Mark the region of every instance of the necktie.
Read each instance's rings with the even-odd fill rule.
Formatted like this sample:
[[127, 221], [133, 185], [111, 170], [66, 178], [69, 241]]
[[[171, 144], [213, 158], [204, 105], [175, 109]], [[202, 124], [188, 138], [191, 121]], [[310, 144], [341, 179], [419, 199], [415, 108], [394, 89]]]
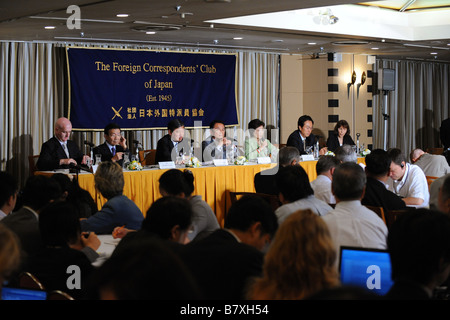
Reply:
[[114, 146], [111, 148], [112, 155], [114, 156], [116, 152], [116, 150]]
[[70, 158], [69, 153], [67, 147], [65, 143], [63, 143], [62, 146], [66, 154], [67, 158]]
[[174, 148], [175, 146], [176, 153], [178, 156], [178, 142], [176, 142]]

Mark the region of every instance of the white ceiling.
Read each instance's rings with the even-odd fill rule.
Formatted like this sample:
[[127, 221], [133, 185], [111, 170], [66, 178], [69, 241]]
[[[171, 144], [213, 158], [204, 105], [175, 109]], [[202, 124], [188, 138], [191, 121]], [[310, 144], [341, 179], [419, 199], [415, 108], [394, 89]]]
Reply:
[[[434, 0], [430, 2], [439, 9], [415, 11], [419, 6], [429, 6], [430, 1], [416, 0], [404, 13], [397, 10], [409, 0], [374, 1], [370, 5], [377, 4], [385, 8], [375, 8], [366, 3], [355, 5], [361, 1], [349, 0], [163, 0], [39, 0], [0, 0], [0, 40], [79, 42], [137, 44], [147, 46], [199, 48], [217, 48], [286, 53], [299, 53], [315, 56], [332, 52], [378, 55], [393, 58], [433, 60], [450, 62], [450, 18], [449, 1]], [[81, 13], [81, 29], [67, 29], [66, 20], [71, 15], [65, 11], [69, 5], [78, 5]], [[339, 19], [334, 25], [324, 22], [324, 12], [334, 14]], [[115, 15], [125, 12], [129, 17], [120, 18]], [[46, 26], [56, 27], [47, 31]], [[146, 35], [146, 31], [157, 31]]]

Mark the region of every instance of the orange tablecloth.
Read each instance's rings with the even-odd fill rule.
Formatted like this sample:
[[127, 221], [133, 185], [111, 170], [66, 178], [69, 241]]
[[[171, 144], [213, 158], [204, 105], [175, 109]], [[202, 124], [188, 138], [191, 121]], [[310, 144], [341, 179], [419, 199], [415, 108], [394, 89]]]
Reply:
[[[193, 172], [195, 189], [193, 194], [200, 195], [211, 207], [215, 213], [220, 224], [223, 226], [224, 218], [225, 214], [230, 206], [229, 191], [246, 192], [255, 192], [254, 183], [254, 178], [255, 174], [261, 171], [275, 166], [275, 164], [268, 164], [258, 165], [254, 165], [232, 166], [189, 168]], [[145, 216], [148, 209], [154, 201], [161, 197], [158, 180], [161, 175], [168, 170], [160, 169], [145, 169], [141, 171], [124, 171], [124, 194], [137, 204]], [[100, 209], [106, 201], [95, 189], [94, 178], [94, 174], [84, 173], [80, 173], [78, 178], [80, 187], [90, 192], [97, 204]], [[316, 161], [305, 161], [300, 163], [307, 173], [311, 182], [316, 178]], [[53, 172], [37, 172], [37, 174], [53, 174]], [[357, 162], [363, 162], [363, 159]]]

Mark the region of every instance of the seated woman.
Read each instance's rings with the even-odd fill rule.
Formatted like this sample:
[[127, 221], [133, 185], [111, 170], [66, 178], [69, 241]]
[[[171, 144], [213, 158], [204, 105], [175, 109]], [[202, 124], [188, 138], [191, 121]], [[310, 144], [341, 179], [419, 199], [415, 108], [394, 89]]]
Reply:
[[99, 211], [90, 217], [80, 221], [82, 230], [85, 231], [92, 231], [98, 234], [107, 234], [112, 233], [115, 227], [119, 226], [123, 226], [127, 228], [136, 230], [140, 229], [144, 217], [141, 211], [132, 200], [123, 195], [124, 181], [122, 167], [118, 164], [114, 162], [101, 162], [95, 174], [95, 187], [107, 201]]
[[355, 143], [351, 137], [350, 134], [350, 128], [348, 122], [345, 120], [339, 120], [335, 125], [333, 133], [331, 133], [327, 140], [327, 147], [328, 151], [330, 151], [334, 152], [339, 146], [346, 145], [355, 145]]
[[272, 145], [269, 140], [264, 138], [264, 131], [265, 123], [258, 119], [254, 119], [249, 122], [248, 127], [250, 134], [250, 138], [246, 139], [245, 144], [245, 157], [249, 160], [254, 160], [259, 157], [275, 157], [278, 151], [276, 147]]

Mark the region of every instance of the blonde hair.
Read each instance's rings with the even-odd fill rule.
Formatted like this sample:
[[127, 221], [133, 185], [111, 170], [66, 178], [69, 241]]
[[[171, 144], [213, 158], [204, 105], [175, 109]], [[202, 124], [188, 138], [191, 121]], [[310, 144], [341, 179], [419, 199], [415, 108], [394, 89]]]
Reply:
[[122, 169], [119, 164], [109, 161], [101, 162], [95, 174], [94, 181], [95, 179], [95, 186], [99, 191], [105, 199], [110, 199], [117, 195], [121, 195], [123, 191], [124, 185], [124, 180], [123, 173]]
[[248, 298], [272, 300], [285, 299], [302, 299], [321, 290], [339, 285], [338, 273], [334, 263], [337, 256], [327, 225], [320, 217], [308, 209], [294, 212], [281, 224], [265, 257], [262, 277], [256, 279], [250, 288]]
[[[20, 248], [19, 241], [15, 233], [13, 232], [4, 225], [0, 223], [0, 278], [3, 283], [3, 278], [8, 276], [12, 273], [19, 267], [21, 259], [20, 252]], [[0, 286], [1, 288], [1, 282]]]

